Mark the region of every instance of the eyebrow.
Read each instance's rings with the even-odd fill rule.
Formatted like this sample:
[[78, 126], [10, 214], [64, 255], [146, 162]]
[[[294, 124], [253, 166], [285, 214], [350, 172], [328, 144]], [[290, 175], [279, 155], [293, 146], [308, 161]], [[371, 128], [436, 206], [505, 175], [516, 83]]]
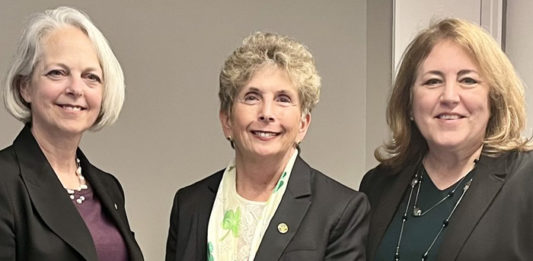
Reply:
[[249, 91], [252, 90], [250, 91], [262, 92], [256, 87], [249, 87], [248, 91], [249, 89]]
[[444, 75], [445, 74], [440, 71], [436, 70], [432, 70], [427, 72], [426, 72], [421, 75], [423, 76], [428, 74], [432, 74], [437, 75], [443, 77]]
[[479, 73], [475, 70], [465, 69], [466, 70], [462, 70], [458, 72], [459, 77], [460, 76], [471, 73], [475, 73], [477, 74]]
[[[58, 66], [64, 69], [71, 70], [70, 67], [63, 63], [51, 63], [49, 64], [44, 64], [44, 68], [45, 70], [49, 70], [51, 66]], [[103, 70], [93, 67], [88, 67], [84, 69], [83, 68], [83, 72], [97, 72], [103, 74]]]
[[[251, 91], [256, 92], [261, 94], [264, 93], [264, 92], [259, 89], [260, 88], [254, 87], [250, 87], [245, 91]], [[275, 92], [277, 93], [275, 94], [290, 94], [290, 91], [283, 89]]]
[[58, 66], [64, 69], [69, 69], [68, 66], [62, 63], [46, 63], [42, 65], [45, 67], [43, 68], [48, 69], [53, 66]]
[[[471, 69], [463, 69], [465, 70], [461, 70], [456, 74], [459, 76], [466, 75], [464, 74], [474, 73], [478, 74], [479, 73], [475, 70]], [[431, 74], [437, 75], [443, 77], [444, 77], [444, 73], [440, 71], [436, 70], [433, 70], [426, 72], [422, 75]]]

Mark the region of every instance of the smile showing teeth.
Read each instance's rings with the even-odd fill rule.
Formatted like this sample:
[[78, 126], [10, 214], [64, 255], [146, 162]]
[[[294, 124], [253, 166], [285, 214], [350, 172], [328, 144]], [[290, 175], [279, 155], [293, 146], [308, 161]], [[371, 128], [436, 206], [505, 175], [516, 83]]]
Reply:
[[261, 137], [272, 137], [278, 135], [276, 134], [277, 133], [269, 132], [253, 131], [253, 134]]
[[79, 111], [83, 109], [82, 107], [78, 106], [64, 105], [60, 105], [60, 107], [62, 107], [64, 109], [74, 111]]
[[459, 115], [441, 114], [443, 115], [439, 115], [438, 118], [440, 119], [449, 120], [453, 120], [461, 118]]

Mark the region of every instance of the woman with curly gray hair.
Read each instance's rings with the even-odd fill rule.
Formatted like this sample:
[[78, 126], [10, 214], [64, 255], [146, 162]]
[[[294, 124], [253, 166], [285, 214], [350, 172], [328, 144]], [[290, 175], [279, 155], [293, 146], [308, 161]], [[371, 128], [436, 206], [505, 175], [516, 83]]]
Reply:
[[319, 100], [320, 80], [312, 56], [305, 46], [287, 37], [276, 34], [259, 32], [251, 35], [227, 59], [220, 74], [220, 119], [224, 135], [234, 149], [235, 155], [226, 168], [197, 183], [181, 189], [176, 193], [171, 215], [166, 257], [167, 261], [192, 260], [365, 260], [365, 243], [367, 232], [367, 221], [368, 203], [364, 195], [340, 184], [309, 166], [299, 157], [299, 145], [304, 138], [311, 121], [311, 111]]

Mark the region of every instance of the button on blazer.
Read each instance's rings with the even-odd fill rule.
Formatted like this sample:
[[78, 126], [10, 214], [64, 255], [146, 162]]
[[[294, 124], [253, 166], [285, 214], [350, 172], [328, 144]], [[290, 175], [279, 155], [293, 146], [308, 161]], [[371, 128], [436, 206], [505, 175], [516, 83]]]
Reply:
[[[298, 157], [295, 162], [286, 191], [278, 207], [267, 228], [255, 257], [254, 261], [291, 260], [303, 260], [307, 261], [330, 260], [346, 261], [365, 260], [365, 246], [367, 233], [369, 205], [365, 195], [355, 191], [337, 182], [314, 169]], [[166, 256], [166, 261], [196, 260], [201, 261], [207, 261], [207, 238], [209, 218], [214, 201], [224, 170], [222, 170], [209, 177], [192, 185], [179, 190], [175, 196], [171, 214]]]

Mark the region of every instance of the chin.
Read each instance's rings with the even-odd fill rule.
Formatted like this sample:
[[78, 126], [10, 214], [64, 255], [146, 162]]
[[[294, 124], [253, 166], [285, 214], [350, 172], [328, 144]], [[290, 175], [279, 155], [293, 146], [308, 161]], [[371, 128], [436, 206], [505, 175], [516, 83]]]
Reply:
[[257, 148], [253, 150], [252, 149], [252, 153], [258, 156], [269, 157], [269, 156], [273, 156], [282, 155], [286, 153], [286, 151], [282, 150], [281, 150], [278, 148]]
[[447, 140], [449, 141], [440, 141], [435, 143], [436, 146], [440, 148], [444, 148], [452, 150], [460, 147], [466, 143], [467, 142], [463, 140], [459, 141], [453, 140], [454, 141]]
[[91, 127], [90, 126], [88, 127], [84, 125], [73, 124], [69, 124], [67, 125], [59, 126], [58, 130], [64, 133], [73, 134], [82, 134], [87, 130]]

